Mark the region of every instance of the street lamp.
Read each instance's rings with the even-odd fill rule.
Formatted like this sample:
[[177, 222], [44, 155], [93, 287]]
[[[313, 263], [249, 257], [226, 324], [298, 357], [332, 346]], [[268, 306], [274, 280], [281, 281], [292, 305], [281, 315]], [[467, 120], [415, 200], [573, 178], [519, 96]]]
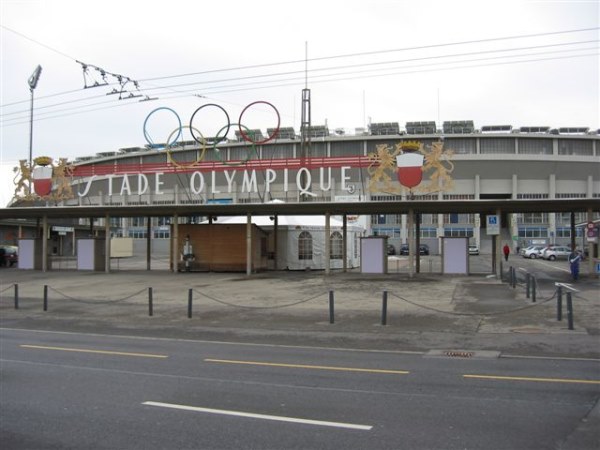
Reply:
[[[34, 91], [37, 85], [42, 69], [41, 65], [38, 65], [28, 80], [31, 95], [30, 110], [30, 129], [29, 152], [29, 167], [32, 171], [32, 148], [33, 126], [33, 111]], [[30, 187], [29, 191], [30, 195], [32, 191], [31, 180], [30, 182]]]

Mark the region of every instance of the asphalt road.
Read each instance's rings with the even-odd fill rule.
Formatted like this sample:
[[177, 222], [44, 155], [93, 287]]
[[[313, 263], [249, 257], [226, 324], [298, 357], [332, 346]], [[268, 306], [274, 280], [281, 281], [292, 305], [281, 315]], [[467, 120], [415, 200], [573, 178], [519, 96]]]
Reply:
[[86, 448], [93, 449], [368, 449], [521, 449], [598, 448], [600, 441], [597, 429], [574, 438], [585, 426], [585, 418], [600, 398], [600, 360], [545, 358], [509, 358], [490, 353], [435, 355], [425, 352], [400, 352], [214, 342], [7, 329], [0, 329], [0, 438], [4, 449]]

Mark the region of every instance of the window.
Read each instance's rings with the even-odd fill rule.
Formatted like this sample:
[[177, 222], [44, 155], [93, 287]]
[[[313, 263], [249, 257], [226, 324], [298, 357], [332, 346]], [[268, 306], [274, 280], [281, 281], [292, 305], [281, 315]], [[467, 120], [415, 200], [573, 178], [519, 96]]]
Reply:
[[143, 230], [139, 230], [131, 229], [129, 230], [128, 231], [128, 236], [131, 238], [138, 239], [142, 239], [147, 237], [147, 233], [145, 229]]
[[130, 218], [130, 226], [137, 227], [141, 227], [146, 225], [146, 218], [144, 217], [134, 217]]
[[465, 224], [469, 224], [474, 223], [474, 215], [472, 214], [460, 214], [454, 213], [456, 214], [444, 214], [444, 223], [449, 223], [453, 224], [456, 223]]
[[[556, 224], [569, 224], [570, 226], [571, 220], [571, 213], [556, 213]], [[580, 223], [587, 222], [587, 213], [583, 212], [578, 212], [574, 214], [574, 223]]]
[[456, 154], [476, 154], [476, 139], [447, 139], [444, 144], [444, 148], [448, 150], [452, 150]]
[[548, 232], [547, 228], [543, 227], [519, 227], [518, 232], [520, 238], [548, 238]]
[[437, 232], [436, 228], [421, 228], [420, 231], [420, 237], [423, 238], [436, 238], [437, 236]]
[[560, 139], [558, 142], [558, 155], [572, 155], [589, 156], [593, 156], [593, 148], [591, 140], [578, 140]]
[[517, 223], [526, 224], [545, 224], [549, 222], [548, 213], [524, 213], [522, 214], [517, 214]]
[[444, 229], [444, 236], [447, 237], [473, 237], [473, 232], [472, 228], [449, 227]]
[[331, 142], [330, 152], [332, 157], [344, 156], [359, 155], [363, 155], [363, 141], [351, 141], [347, 142], [343, 142]]
[[168, 229], [155, 229], [153, 233], [154, 238], [157, 239], [169, 239], [170, 237], [170, 230]]
[[312, 236], [308, 231], [304, 231], [300, 233], [298, 240], [298, 260], [312, 260], [313, 256], [313, 243]]
[[343, 259], [343, 238], [340, 232], [335, 231], [331, 234], [330, 239], [330, 259]]
[[552, 139], [527, 139], [519, 139], [519, 154], [532, 154], [551, 155], [553, 154], [552, 143]]
[[545, 199], [549, 198], [548, 194], [538, 193], [524, 193], [522, 194], [517, 194], [517, 199]]
[[480, 144], [480, 154], [515, 154], [515, 140], [512, 138], [503, 139], [497, 138], [492, 138], [488, 139], [481, 139]]

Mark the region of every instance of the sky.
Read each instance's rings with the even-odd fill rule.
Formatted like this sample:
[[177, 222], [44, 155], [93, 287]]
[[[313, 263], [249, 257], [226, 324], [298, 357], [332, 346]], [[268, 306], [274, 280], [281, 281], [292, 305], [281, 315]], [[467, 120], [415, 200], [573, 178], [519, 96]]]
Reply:
[[223, 0], [216, 2], [135, 0], [0, 0], [0, 208], [11, 200], [14, 189], [12, 168], [29, 157], [31, 97], [28, 81], [38, 64], [43, 68], [33, 96], [32, 157], [74, 158], [170, 140], [192, 140], [189, 128], [177, 139], [178, 120], [186, 127], [196, 109], [211, 103], [194, 114], [195, 135], [212, 136], [224, 131], [226, 110], [231, 122], [264, 130], [280, 125], [300, 130], [303, 88], [310, 89], [311, 125], [327, 125], [330, 130], [342, 129], [347, 135], [376, 122], [436, 121], [473, 120], [476, 127], [496, 125], [600, 128], [600, 1], [452, 0], [306, 0], [302, 2]]

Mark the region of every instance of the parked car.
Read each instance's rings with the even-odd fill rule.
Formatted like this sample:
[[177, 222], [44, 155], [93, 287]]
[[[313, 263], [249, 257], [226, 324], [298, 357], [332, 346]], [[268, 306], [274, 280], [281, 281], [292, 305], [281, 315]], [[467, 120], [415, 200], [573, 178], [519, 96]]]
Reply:
[[3, 260], [4, 265], [8, 267], [12, 267], [18, 263], [18, 247], [10, 245], [0, 245], [0, 249], [4, 251], [4, 255]]
[[551, 260], [552, 261], [558, 259], [567, 259], [571, 253], [571, 248], [564, 246], [554, 246], [544, 250], [542, 257], [547, 260]]
[[[427, 244], [421, 244], [419, 247], [419, 254], [422, 255], [429, 255], [429, 248]], [[407, 244], [402, 244], [400, 248], [399, 254], [402, 255], [409, 255], [409, 245]]]
[[541, 252], [547, 247], [538, 245], [536, 246], [531, 246], [521, 250], [521, 254], [524, 258], [535, 259], [541, 257]]
[[470, 244], [468, 249], [469, 255], [479, 255], [480, 253], [479, 248], [477, 245], [473, 244]]
[[396, 253], [395, 248], [392, 244], [388, 244], [387, 250], [387, 254], [390, 255], [395, 255]]

